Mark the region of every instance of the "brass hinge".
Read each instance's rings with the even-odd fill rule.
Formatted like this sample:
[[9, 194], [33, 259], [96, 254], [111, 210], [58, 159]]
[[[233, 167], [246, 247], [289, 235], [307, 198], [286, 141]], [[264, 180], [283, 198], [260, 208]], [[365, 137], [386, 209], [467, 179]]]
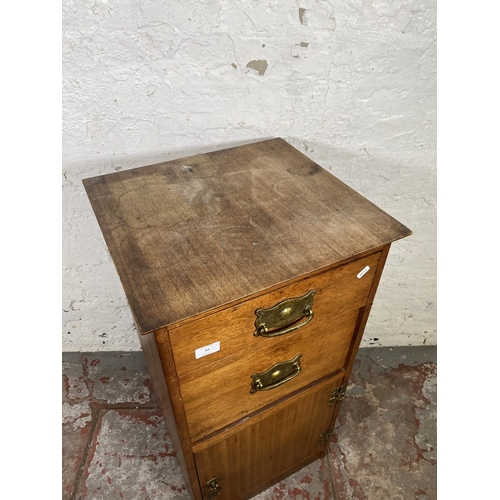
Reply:
[[222, 490], [222, 486], [221, 488], [218, 483], [219, 479], [217, 476], [206, 483], [206, 487], [207, 487], [209, 491], [208, 490], [207, 498], [210, 499], [220, 494]]
[[336, 402], [340, 402], [344, 399], [346, 391], [347, 385], [348, 384], [345, 384], [340, 387], [338, 387], [332, 390], [330, 398], [328, 404], [328, 406], [334, 406]]
[[333, 433], [334, 429], [334, 427], [333, 426], [328, 429], [328, 430], [323, 432], [320, 434], [318, 442], [320, 446], [324, 446], [328, 441], [331, 437]]

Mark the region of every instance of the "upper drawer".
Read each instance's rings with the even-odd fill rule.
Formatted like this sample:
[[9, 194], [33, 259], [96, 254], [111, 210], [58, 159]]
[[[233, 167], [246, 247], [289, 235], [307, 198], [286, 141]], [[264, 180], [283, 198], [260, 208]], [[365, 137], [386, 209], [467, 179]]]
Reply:
[[[312, 290], [316, 290], [312, 309], [314, 314], [313, 319], [297, 329], [283, 336], [292, 338], [297, 331], [305, 334], [314, 331], [316, 323], [320, 322], [323, 316], [334, 314], [341, 314], [346, 311], [358, 309], [365, 305], [381, 253], [380, 251], [342, 266], [300, 281], [198, 320], [193, 321], [170, 331], [170, 338], [177, 372], [180, 376], [207, 366], [212, 363], [246, 349], [259, 346], [267, 342], [272, 342], [273, 338], [254, 336], [257, 309], [267, 309], [287, 299], [303, 296]], [[213, 344], [220, 341], [220, 350], [197, 359], [195, 354], [196, 350]], [[297, 320], [298, 324], [305, 323], [307, 318]], [[367, 266], [369, 270], [359, 275]]]
[[246, 417], [250, 414], [278, 401], [330, 375], [341, 372], [345, 367], [359, 317], [359, 309], [338, 315], [330, 314], [318, 319], [317, 327], [311, 333], [299, 329], [291, 340], [281, 337], [269, 343], [241, 352], [212, 364], [205, 369], [189, 373], [179, 379], [180, 388], [191, 439], [194, 442]]

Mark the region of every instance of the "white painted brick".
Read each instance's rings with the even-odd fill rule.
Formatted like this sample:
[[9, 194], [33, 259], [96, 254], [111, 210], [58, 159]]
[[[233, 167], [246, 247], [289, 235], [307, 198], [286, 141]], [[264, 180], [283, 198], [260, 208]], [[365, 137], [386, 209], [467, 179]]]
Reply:
[[430, 0], [411, 0], [364, 2], [360, 0], [312, 0], [290, 1], [196, 0], [172, 1], [64, 0], [63, 5], [63, 155], [64, 246], [63, 345], [64, 351], [137, 350], [139, 345], [127, 303], [81, 183], [82, 178], [260, 140], [280, 136], [413, 230], [414, 235], [393, 245], [362, 345], [436, 344], [436, 3]]

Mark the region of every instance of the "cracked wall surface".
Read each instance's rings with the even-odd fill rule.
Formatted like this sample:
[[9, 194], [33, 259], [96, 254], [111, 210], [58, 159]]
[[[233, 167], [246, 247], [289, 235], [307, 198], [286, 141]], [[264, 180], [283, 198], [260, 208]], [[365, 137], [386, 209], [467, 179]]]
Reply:
[[414, 231], [412, 236], [393, 244], [362, 343], [366, 346], [436, 344], [436, 2], [429, 0], [370, 1], [360, 0], [239, 1], [63, 0], [63, 280], [63, 351], [140, 350], [139, 345], [123, 291], [81, 184], [83, 178], [280, 136]]

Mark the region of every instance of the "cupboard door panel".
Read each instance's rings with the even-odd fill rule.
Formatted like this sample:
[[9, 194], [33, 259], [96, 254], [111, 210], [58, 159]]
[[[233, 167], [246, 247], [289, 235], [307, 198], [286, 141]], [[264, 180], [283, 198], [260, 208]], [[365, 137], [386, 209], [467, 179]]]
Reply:
[[205, 446], [201, 444], [195, 448], [195, 459], [202, 489], [205, 498], [215, 498], [214, 492], [220, 488], [216, 500], [234, 500], [245, 499], [259, 491], [258, 487], [264, 488], [282, 475], [283, 471], [293, 472], [294, 465], [299, 464], [306, 465], [308, 456], [312, 460], [321, 453], [325, 443], [320, 444], [320, 434], [330, 428], [335, 406], [328, 406], [333, 389], [340, 386], [343, 377], [337, 376], [313, 387], [278, 406], [253, 418], [250, 422], [246, 422], [222, 433]]

